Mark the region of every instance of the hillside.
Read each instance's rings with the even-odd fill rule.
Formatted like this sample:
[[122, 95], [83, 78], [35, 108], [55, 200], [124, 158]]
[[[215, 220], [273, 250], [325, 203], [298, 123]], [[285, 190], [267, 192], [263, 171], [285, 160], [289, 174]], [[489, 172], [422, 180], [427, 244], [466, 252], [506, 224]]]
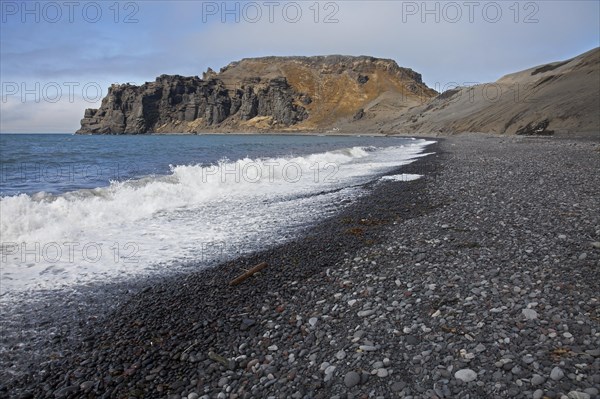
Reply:
[[578, 132], [598, 132], [600, 126], [600, 49], [597, 48], [571, 59], [539, 66], [505, 76], [493, 83], [459, 88], [447, 91], [419, 106], [413, 108], [397, 119], [386, 123], [384, 129], [388, 131], [429, 134], [433, 132], [440, 133], [479, 132], [503, 134], [542, 134]]
[[131, 134], [179, 132], [186, 133], [220, 131], [325, 131], [360, 120], [397, 117], [410, 108], [422, 103], [424, 97], [428, 99], [438, 94], [422, 83], [421, 75], [409, 69], [399, 67], [395, 61], [362, 56], [357, 57], [335, 55], [310, 57], [271, 57], [246, 59], [229, 64], [217, 73], [209, 69], [202, 78], [162, 75], [154, 81], [137, 86], [127, 84], [111, 86], [99, 109], [86, 109], [78, 134]]

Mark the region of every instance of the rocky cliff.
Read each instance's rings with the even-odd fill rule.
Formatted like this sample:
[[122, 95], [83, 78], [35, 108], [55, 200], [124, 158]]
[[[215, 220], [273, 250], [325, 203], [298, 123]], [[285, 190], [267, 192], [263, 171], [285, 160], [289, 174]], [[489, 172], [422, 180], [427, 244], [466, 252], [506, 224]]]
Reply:
[[99, 134], [188, 133], [212, 131], [325, 131], [350, 122], [377, 117], [382, 110], [394, 109], [398, 116], [406, 110], [438, 94], [423, 84], [419, 74], [409, 69], [399, 67], [394, 61], [369, 57], [323, 56], [319, 57], [271, 57], [247, 59], [229, 64], [217, 73], [209, 69], [201, 78], [163, 75], [140, 86], [125, 84], [111, 86], [99, 109], [86, 109], [78, 134]]
[[86, 110], [78, 133], [89, 134], [156, 133], [235, 132], [304, 131], [348, 133], [425, 134], [472, 132], [519, 134], [551, 134], [555, 132], [597, 132], [600, 128], [600, 49], [597, 48], [572, 59], [539, 66], [505, 76], [495, 82], [452, 89], [440, 94], [424, 85], [419, 74], [409, 69], [399, 67], [395, 61], [362, 56], [272, 57], [245, 59], [228, 65], [217, 73], [209, 69], [202, 77], [160, 76], [155, 81], [138, 86], [128, 85], [112, 85], [100, 108]]
[[262, 116], [270, 117], [275, 124], [286, 126], [293, 125], [307, 118], [306, 109], [296, 101], [302, 97], [290, 87], [285, 78], [278, 78], [263, 80], [258, 78], [240, 83], [239, 88], [229, 90], [221, 80], [214, 78], [203, 80], [196, 77], [168, 76], [163, 74], [154, 81], [141, 86], [123, 85], [113, 85], [102, 102], [100, 109], [86, 109], [79, 133], [95, 133], [116, 134], [123, 133], [136, 134], [154, 132], [192, 132], [199, 128], [208, 128], [218, 126], [234, 118], [239, 122]]

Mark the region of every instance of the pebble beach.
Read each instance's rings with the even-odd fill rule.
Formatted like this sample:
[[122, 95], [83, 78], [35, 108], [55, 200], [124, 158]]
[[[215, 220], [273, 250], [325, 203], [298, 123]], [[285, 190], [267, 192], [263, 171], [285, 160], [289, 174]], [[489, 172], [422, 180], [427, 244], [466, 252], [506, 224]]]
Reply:
[[[596, 138], [521, 137], [466, 134], [434, 139], [438, 142], [426, 149], [431, 154], [391, 174], [423, 175], [420, 179], [408, 181], [386, 180], [369, 183], [371, 194], [307, 231], [300, 239], [200, 272], [105, 289], [106, 300], [96, 300], [96, 305], [49, 303], [30, 312], [52, 314], [50, 324], [64, 330], [60, 337], [36, 344], [44, 349], [26, 356], [14, 336], [14, 347], [1, 357], [4, 371], [0, 372], [0, 398], [167, 398], [171, 399], [302, 398], [540, 398], [600, 399], [600, 140]], [[262, 261], [269, 266], [238, 285], [230, 286], [228, 282]], [[10, 345], [11, 332], [20, 326], [10, 324], [3, 340]]]

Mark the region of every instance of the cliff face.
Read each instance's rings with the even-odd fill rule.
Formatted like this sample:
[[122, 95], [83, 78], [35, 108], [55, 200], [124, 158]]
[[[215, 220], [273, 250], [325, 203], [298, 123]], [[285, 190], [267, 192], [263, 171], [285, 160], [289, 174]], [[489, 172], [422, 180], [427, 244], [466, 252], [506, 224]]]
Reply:
[[437, 94], [422, 83], [420, 75], [409, 69], [399, 67], [394, 61], [367, 57], [325, 56], [321, 57], [271, 57], [247, 59], [229, 64], [217, 74], [211, 70], [203, 74], [203, 78], [162, 75], [152, 82], [137, 86], [127, 84], [111, 86], [99, 109], [86, 109], [79, 134], [131, 134], [179, 132], [186, 133], [213, 131], [326, 130], [353, 120], [377, 116], [377, 105], [388, 102], [390, 98], [403, 101], [396, 109], [400, 112]]
[[242, 83], [239, 88], [232, 90], [226, 88], [221, 80], [216, 79], [202, 80], [196, 77], [168, 76], [163, 74], [154, 81], [141, 86], [123, 85], [113, 85], [104, 99], [100, 109], [86, 109], [79, 133], [92, 133], [117, 134], [121, 133], [136, 134], [154, 132], [192, 132], [199, 127], [208, 128], [218, 126], [230, 118], [235, 117], [239, 121], [246, 121], [261, 115], [271, 117], [275, 123], [287, 126], [295, 124], [307, 117], [306, 109], [294, 102], [299, 96], [288, 84], [284, 78], [277, 78], [263, 81], [259, 78], [253, 81]]

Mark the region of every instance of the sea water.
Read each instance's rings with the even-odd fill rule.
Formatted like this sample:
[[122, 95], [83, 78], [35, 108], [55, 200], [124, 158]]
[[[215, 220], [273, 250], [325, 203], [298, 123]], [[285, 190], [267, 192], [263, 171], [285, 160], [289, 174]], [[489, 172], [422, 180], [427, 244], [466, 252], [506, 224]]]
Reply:
[[[214, 265], [234, 257], [294, 239], [306, 228], [339, 211], [367, 193], [366, 184], [422, 156], [430, 141], [405, 138], [381, 137], [328, 137], [281, 135], [167, 135], [103, 136], [2, 134], [0, 138], [0, 294], [5, 302], [41, 291], [193, 270]], [[395, 177], [393, 181], [409, 180]]]

